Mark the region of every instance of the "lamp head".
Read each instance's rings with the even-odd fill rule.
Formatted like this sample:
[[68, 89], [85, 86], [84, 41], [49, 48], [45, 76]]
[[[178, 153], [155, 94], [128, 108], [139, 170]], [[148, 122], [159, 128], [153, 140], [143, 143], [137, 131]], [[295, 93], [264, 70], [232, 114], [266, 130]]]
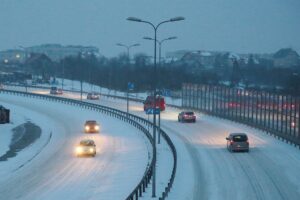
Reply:
[[171, 22], [180, 21], [185, 20], [185, 18], [180, 16], [181, 17], [175, 17], [170, 19]]
[[134, 17], [128, 17], [127, 20], [130, 21], [141, 22], [142, 20], [138, 18]]

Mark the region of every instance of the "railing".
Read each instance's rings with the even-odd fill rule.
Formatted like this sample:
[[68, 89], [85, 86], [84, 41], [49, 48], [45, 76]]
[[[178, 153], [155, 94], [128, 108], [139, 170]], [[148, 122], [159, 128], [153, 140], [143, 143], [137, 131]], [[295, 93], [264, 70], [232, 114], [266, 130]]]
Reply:
[[287, 95], [283, 95], [262, 91], [257, 91], [231, 88], [224, 86], [198, 85], [194, 84], [184, 84], [182, 90], [182, 106], [188, 109], [194, 109], [199, 110], [205, 113], [220, 117], [248, 125], [265, 131], [275, 136], [300, 147], [300, 98], [298, 97]]
[[[149, 131], [145, 127], [149, 126], [153, 126], [153, 124], [145, 119], [116, 109], [104, 106], [86, 102], [79, 101], [77, 100], [60, 97], [37, 94], [17, 91], [11, 90], [0, 90], [0, 93], [5, 93], [29, 97], [42, 99], [50, 101], [54, 101], [68, 104], [72, 105], [76, 105], [84, 108], [92, 110], [97, 111], [124, 121], [130, 124], [138, 129], [144, 133], [149, 140], [152, 146], [153, 151], [152, 152], [152, 158], [150, 164], [145, 171], [143, 177], [139, 183], [130, 194], [125, 200], [130, 200], [137, 199], [142, 196], [142, 192], [143, 193], [147, 187], [152, 177], [153, 173], [153, 169], [156, 163], [156, 151], [154, 148], [154, 142], [152, 137]], [[166, 134], [163, 131], [162, 134]]]

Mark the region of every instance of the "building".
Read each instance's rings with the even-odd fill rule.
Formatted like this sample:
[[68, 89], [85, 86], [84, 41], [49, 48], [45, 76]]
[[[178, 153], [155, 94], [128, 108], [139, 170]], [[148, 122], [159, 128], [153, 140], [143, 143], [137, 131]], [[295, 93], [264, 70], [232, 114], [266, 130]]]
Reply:
[[73, 45], [63, 46], [59, 44], [44, 44], [42, 45], [34, 46], [26, 48], [25, 49], [26, 53], [29, 54], [33, 54], [31, 53], [38, 54], [43, 54], [50, 58], [53, 61], [58, 61], [66, 57], [71, 56], [77, 56], [78, 54], [85, 55], [89, 55], [93, 54], [94, 55], [99, 56], [99, 49], [96, 47], [91, 46], [87, 46]]
[[16, 64], [23, 63], [26, 59], [26, 55], [24, 51], [19, 49], [9, 49], [11, 50], [0, 51], [0, 63], [3, 64]]
[[297, 52], [294, 50], [290, 48], [283, 48], [285, 49], [281, 49], [274, 54], [273, 57], [274, 63], [274, 67], [283, 68], [285, 68], [296, 67], [300, 65], [300, 58]]

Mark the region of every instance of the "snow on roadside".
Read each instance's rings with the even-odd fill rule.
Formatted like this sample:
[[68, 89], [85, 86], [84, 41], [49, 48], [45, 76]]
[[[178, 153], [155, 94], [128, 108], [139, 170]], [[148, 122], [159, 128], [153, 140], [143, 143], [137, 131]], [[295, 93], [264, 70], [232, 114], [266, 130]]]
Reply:
[[[21, 97], [0, 93], [0, 102], [12, 111], [21, 116], [21, 112], [25, 119], [29, 116], [32, 122], [39, 125], [43, 130], [51, 129], [53, 133], [51, 141], [30, 165], [29, 167], [24, 166], [14, 174], [10, 173], [4, 177], [2, 171], [9, 171], [9, 166], [19, 166], [23, 157], [27, 159], [28, 154], [32, 153], [38, 149], [36, 143], [29, 148], [21, 152], [20, 157], [9, 160], [5, 166], [0, 163], [0, 174], [2, 186], [6, 184], [5, 180], [12, 182], [11, 178], [17, 179], [17, 176], [24, 176], [31, 173], [35, 169], [39, 169], [32, 178], [34, 183], [45, 177], [49, 184], [39, 187], [39, 190], [33, 191], [33, 193], [27, 194], [31, 189], [29, 185], [25, 188], [20, 187], [14, 188], [16, 195], [25, 193], [24, 199], [37, 199], [37, 197], [44, 197], [41, 199], [61, 199], [72, 195], [72, 199], [77, 199], [74, 197], [85, 197], [89, 199], [96, 199], [101, 198], [114, 200], [115, 199], [124, 199], [138, 183], [144, 172], [150, 158], [148, 153], [151, 149], [150, 145], [146, 137], [135, 128], [117, 119], [110, 117], [88, 110], [59, 103], [51, 102], [46, 102], [42, 100]], [[93, 135], [100, 146], [99, 153], [94, 159], [77, 159], [72, 155], [73, 151], [73, 144], [69, 144], [72, 148], [64, 147], [67, 136], [69, 143], [78, 143], [79, 138], [92, 136], [82, 134], [82, 124], [84, 120], [91, 118], [93, 116], [103, 123], [101, 135]], [[45, 114], [27, 109], [21, 106], [21, 101], [32, 101], [32, 107], [36, 106], [43, 110], [49, 110], [49, 113]], [[54, 159], [58, 160], [62, 158], [61, 162], [47, 161], [51, 155], [64, 148], [63, 155]], [[45, 166], [41, 163], [47, 163], [49, 169], [56, 172], [39, 175]], [[61, 123], [64, 119], [70, 128], [70, 132], [66, 135], [65, 130]], [[53, 123], [51, 119], [57, 109], [60, 110], [56, 120]], [[63, 173], [65, 168], [59, 169], [61, 165], [68, 167], [68, 173]], [[74, 118], [74, 121], [67, 120], [62, 113], [66, 113], [68, 119]], [[75, 111], [80, 113], [80, 115], [74, 116]], [[5, 197], [11, 197], [8, 191]], [[6, 189], [0, 187], [0, 191]], [[79, 188], [75, 192], [74, 188]]]
[[37, 125], [42, 129], [42, 133], [40, 138], [35, 141], [35, 142], [18, 153], [16, 157], [10, 158], [6, 161], [0, 162], [0, 173], [1, 181], [5, 179], [5, 176], [9, 177], [13, 173], [23, 166], [27, 164], [27, 162], [37, 155], [38, 152], [42, 150], [47, 143], [49, 139], [50, 135], [53, 130], [52, 126], [53, 126], [52, 120], [40, 113], [35, 112], [20, 106], [9, 103], [9, 98], [5, 97], [4, 99], [2, 95], [0, 95], [0, 103], [10, 110], [11, 116], [11, 123], [4, 126], [6, 127], [1, 128], [1, 137], [5, 138], [5, 140], [1, 141], [1, 154], [3, 155], [8, 150], [11, 141], [12, 133], [11, 129], [28, 121]]

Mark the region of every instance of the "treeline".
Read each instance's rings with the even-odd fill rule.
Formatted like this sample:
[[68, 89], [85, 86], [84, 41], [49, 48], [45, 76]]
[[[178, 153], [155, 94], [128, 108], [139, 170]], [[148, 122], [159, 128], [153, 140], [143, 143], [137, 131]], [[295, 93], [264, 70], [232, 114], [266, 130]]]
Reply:
[[124, 54], [114, 58], [96, 57], [93, 55], [80, 55], [73, 57], [67, 57], [63, 59], [58, 63], [53, 62], [44, 56], [32, 63], [24, 65], [25, 69], [33, 74], [37, 74], [41, 75], [46, 74], [57, 77], [62, 77], [73, 80], [85, 81], [94, 84], [111, 89], [126, 90], [128, 82], [133, 82], [137, 91], [151, 90], [155, 80], [158, 88], [165, 88], [175, 90], [181, 88], [182, 83], [217, 84], [221, 84], [225, 82], [229, 83], [234, 87], [242, 84], [246, 87], [254, 87], [258, 89], [262, 86], [267, 86], [268, 90], [276, 90], [279, 86], [286, 92], [300, 95], [300, 66], [294, 69], [288, 68], [276, 68], [261, 64], [256, 64], [251, 62], [246, 66], [242, 66], [235, 60], [232, 65], [228, 65], [228, 62], [220, 63], [212, 68], [208, 68], [190, 65], [180, 61], [164, 63], [157, 65], [157, 74], [155, 78], [153, 64], [150, 59], [144, 54], [136, 54], [133, 59], [129, 61], [128, 57]]

